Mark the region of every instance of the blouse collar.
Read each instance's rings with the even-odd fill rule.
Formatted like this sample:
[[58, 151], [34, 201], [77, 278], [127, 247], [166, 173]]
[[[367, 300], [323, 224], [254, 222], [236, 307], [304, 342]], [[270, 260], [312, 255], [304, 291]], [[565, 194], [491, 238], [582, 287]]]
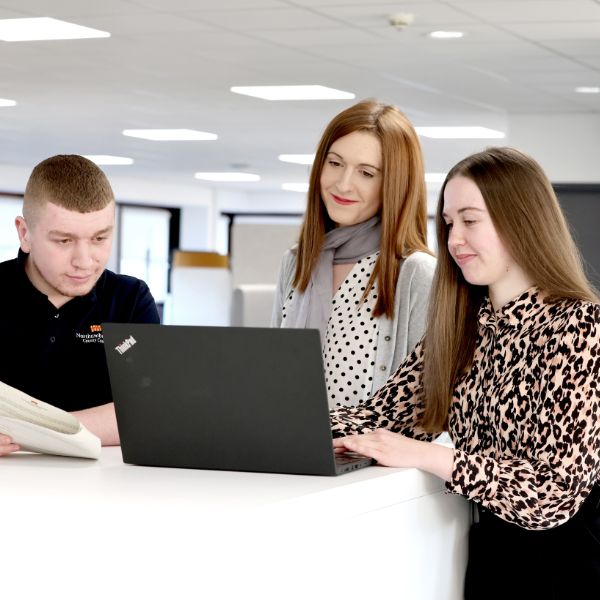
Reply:
[[489, 297], [485, 298], [479, 311], [478, 319], [481, 325], [495, 328], [500, 325], [519, 326], [536, 316], [545, 306], [544, 300], [546, 295], [536, 286], [532, 286], [517, 297], [512, 299], [495, 312]]

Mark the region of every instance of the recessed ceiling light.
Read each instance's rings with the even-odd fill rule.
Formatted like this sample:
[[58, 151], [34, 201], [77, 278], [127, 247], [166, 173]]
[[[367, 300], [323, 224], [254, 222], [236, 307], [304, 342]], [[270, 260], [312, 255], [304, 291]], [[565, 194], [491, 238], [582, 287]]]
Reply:
[[0, 40], [11, 42], [20, 41], [55, 40], [95, 38], [111, 37], [109, 32], [99, 30], [52, 18], [44, 17], [39, 18], [26, 18], [4, 19], [0, 19]]
[[316, 154], [280, 154], [278, 157], [279, 160], [283, 162], [298, 164], [309, 165], [313, 163]]
[[425, 173], [425, 179], [426, 183], [443, 183], [446, 177], [447, 173], [435, 172], [429, 172]]
[[255, 174], [238, 172], [197, 172], [194, 176], [196, 179], [215, 182], [253, 182], [260, 181], [260, 176]]
[[474, 126], [476, 127], [415, 127], [418, 134], [423, 137], [439, 139], [497, 139], [506, 137], [503, 132], [484, 127]]
[[434, 31], [427, 34], [429, 38], [430, 37], [434, 39], [458, 39], [464, 37], [464, 33], [459, 31], [451, 31], [437, 30], [439, 31]]
[[109, 155], [85, 155], [84, 157], [90, 160], [98, 165], [130, 165], [134, 163], [133, 159], [126, 157], [115, 156]]
[[576, 93], [591, 94], [595, 94], [600, 93], [600, 87], [596, 86], [580, 86], [575, 88]]
[[305, 193], [308, 191], [309, 185], [307, 182], [299, 183], [283, 183], [281, 187], [283, 190], [295, 192], [300, 192]]
[[229, 89], [234, 93], [250, 96], [272, 101], [275, 100], [283, 101], [294, 100], [318, 100], [341, 99], [355, 99], [355, 94], [319, 85], [286, 85], [282, 86], [234, 86]]
[[16, 101], [10, 99], [6, 99], [0, 98], [0, 107], [9, 107], [14, 106], [17, 104]]
[[215, 140], [219, 137], [216, 134], [189, 129], [127, 129], [122, 132], [125, 136], [155, 141], [198, 141]]

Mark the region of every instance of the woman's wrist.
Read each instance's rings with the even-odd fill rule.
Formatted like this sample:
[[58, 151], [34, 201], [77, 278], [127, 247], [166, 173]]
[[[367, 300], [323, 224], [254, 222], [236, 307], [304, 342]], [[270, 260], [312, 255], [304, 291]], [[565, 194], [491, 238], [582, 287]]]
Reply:
[[445, 481], [451, 481], [454, 461], [454, 450], [446, 446], [429, 442], [415, 441], [422, 447], [418, 449], [417, 458], [415, 466], [420, 469], [436, 475]]

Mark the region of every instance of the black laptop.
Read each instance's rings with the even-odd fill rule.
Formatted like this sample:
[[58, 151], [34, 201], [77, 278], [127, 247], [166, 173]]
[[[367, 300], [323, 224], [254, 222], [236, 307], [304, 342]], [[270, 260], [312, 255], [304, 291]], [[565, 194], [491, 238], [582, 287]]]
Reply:
[[319, 336], [317, 330], [104, 323], [103, 328], [106, 355], [124, 462], [153, 466], [322, 475], [336, 475], [372, 464], [371, 459], [350, 455], [334, 455]]

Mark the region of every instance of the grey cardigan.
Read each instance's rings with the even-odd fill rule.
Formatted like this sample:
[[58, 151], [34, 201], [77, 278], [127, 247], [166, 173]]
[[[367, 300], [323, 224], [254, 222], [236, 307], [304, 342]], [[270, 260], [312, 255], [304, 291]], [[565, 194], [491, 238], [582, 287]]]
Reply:
[[[424, 334], [430, 290], [437, 259], [423, 252], [415, 252], [402, 261], [396, 289], [393, 320], [383, 316], [379, 317], [379, 331], [372, 386], [370, 394], [374, 394], [388, 379], [398, 367], [400, 363], [412, 350]], [[291, 248], [283, 256], [275, 298], [271, 323], [271, 327], [281, 327], [283, 303], [291, 291], [296, 267], [296, 253]]]

